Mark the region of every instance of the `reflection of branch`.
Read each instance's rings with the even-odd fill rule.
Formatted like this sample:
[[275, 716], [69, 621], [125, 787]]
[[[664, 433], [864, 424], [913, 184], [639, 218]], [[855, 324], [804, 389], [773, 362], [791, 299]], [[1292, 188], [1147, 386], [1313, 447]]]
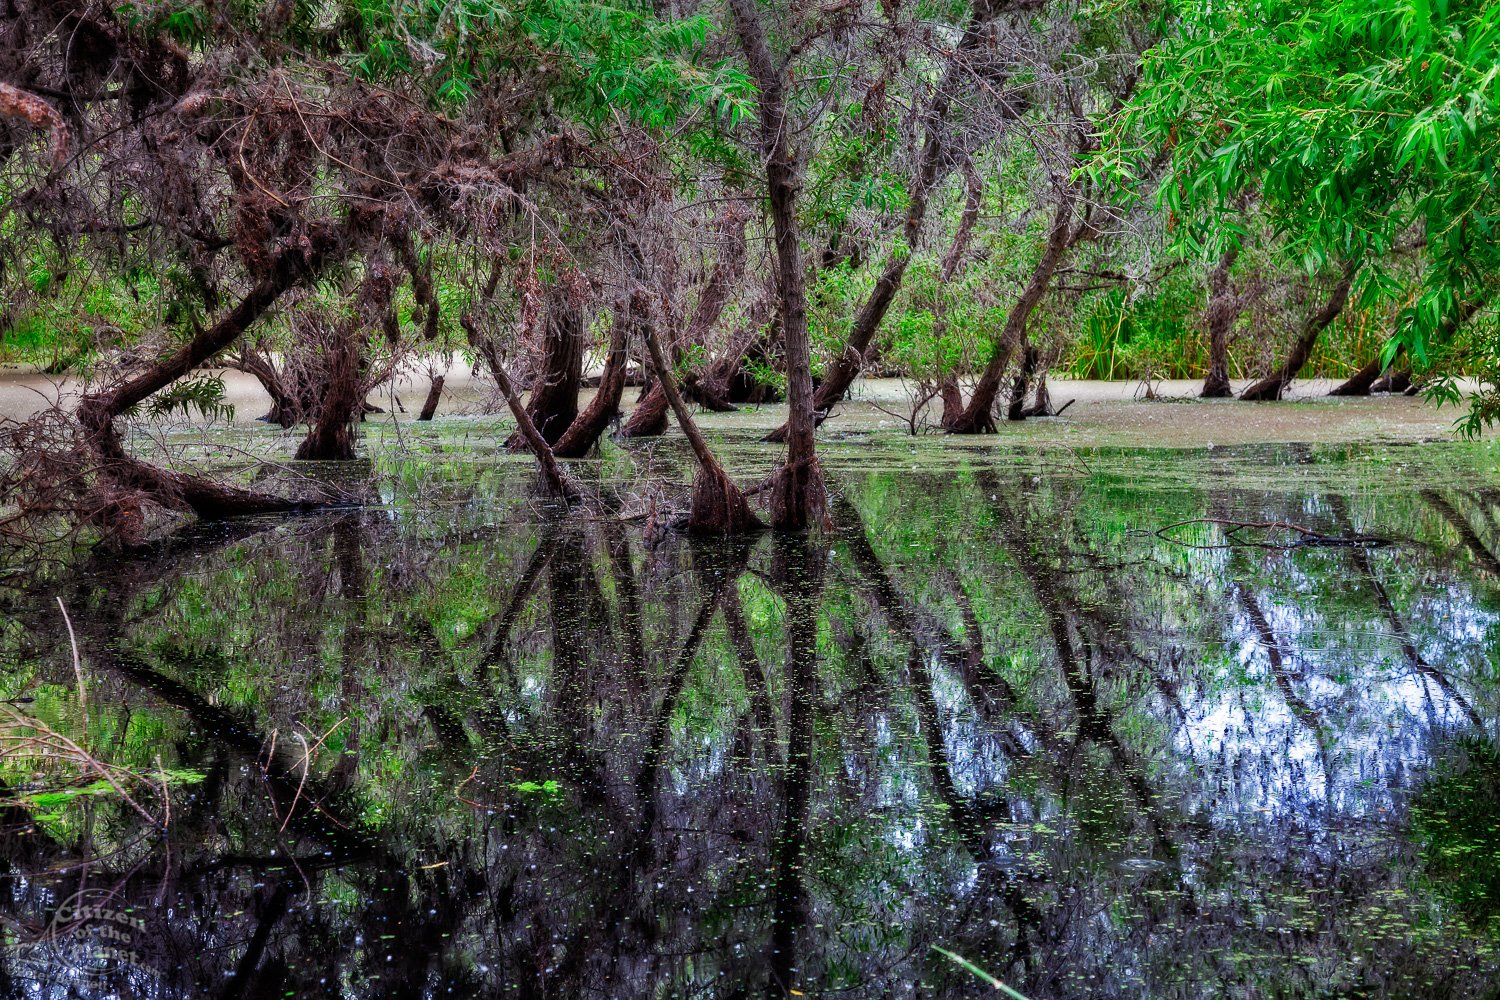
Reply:
[[[1398, 613], [1385, 587], [1376, 574], [1365, 552], [1355, 547], [1350, 553], [1352, 561], [1371, 586], [1382, 614], [1401, 647], [1403, 655], [1412, 670], [1433, 681], [1443, 693], [1462, 709], [1476, 729], [1482, 732], [1485, 728], [1483, 721], [1473, 706], [1451, 681], [1444, 672], [1422, 658], [1411, 633]], [[1329, 505], [1345, 525], [1350, 524], [1347, 506], [1341, 496], [1332, 496]]]
[[1470, 523], [1448, 500], [1434, 489], [1421, 490], [1421, 495], [1460, 536], [1467, 548], [1484, 569], [1491, 574], [1500, 576], [1500, 560], [1479, 536]]
[[299, 762], [302, 767], [302, 772], [286, 817], [283, 821], [280, 830], [284, 832], [294, 813], [297, 805], [301, 798], [310, 769], [313, 756], [323, 745], [330, 736], [347, 720], [349, 716], [344, 716], [316, 740], [313, 744], [309, 745], [301, 733], [295, 734], [304, 745], [304, 754]]
[[473, 781], [480, 771], [480, 765], [475, 765], [469, 776], [459, 783], [453, 790], [455, 798], [460, 802], [474, 808], [490, 811], [496, 811], [502, 808], [501, 806], [484, 803], [463, 797], [460, 793], [464, 786]]

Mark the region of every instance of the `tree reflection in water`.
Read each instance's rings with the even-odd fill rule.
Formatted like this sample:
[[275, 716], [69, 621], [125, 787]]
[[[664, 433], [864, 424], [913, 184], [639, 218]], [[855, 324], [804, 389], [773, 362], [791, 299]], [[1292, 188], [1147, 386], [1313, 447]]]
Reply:
[[[15, 592], [5, 638], [9, 691], [60, 727], [80, 720], [57, 596], [73, 611], [86, 666], [92, 741], [125, 765], [198, 770], [203, 780], [178, 790], [165, 834], [105, 796], [45, 817], [16, 803], [4, 810], [5, 996], [517, 996], [980, 995], [991, 990], [932, 950], [956, 951], [1031, 997], [1480, 996], [1496, 982], [1494, 724], [1497, 709], [1494, 496], [1464, 490], [1156, 489], [1096, 477], [1040, 479], [992, 468], [943, 478], [879, 473], [844, 476], [833, 535], [727, 544], [652, 538], [617, 520], [494, 526], [473, 515], [391, 510], [198, 530], [130, 560], [97, 559], [62, 583]], [[97, 890], [147, 923], [136, 958], [90, 978], [57, 959], [45, 932], [65, 898]], [[1380, 534], [1395, 545], [1226, 546], [1222, 529], [1203, 524], [1166, 539], [1146, 530], [1193, 517], [1305, 523], [1331, 539]]]

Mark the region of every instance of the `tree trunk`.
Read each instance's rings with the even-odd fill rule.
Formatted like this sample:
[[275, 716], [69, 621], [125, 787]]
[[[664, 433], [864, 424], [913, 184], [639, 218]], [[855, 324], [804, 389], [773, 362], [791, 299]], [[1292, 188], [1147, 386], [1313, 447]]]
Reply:
[[1224, 253], [1209, 277], [1209, 297], [1204, 316], [1210, 339], [1210, 367], [1200, 394], [1201, 398], [1227, 398], [1233, 395], [1227, 369], [1227, 351], [1234, 323], [1243, 307], [1243, 299], [1233, 289], [1229, 281], [1230, 272], [1240, 252], [1241, 248], [1237, 245]]
[[1329, 396], [1367, 396], [1371, 394], [1372, 386], [1384, 370], [1384, 365], [1380, 354], [1363, 366], [1346, 381], [1329, 392]]
[[466, 314], [460, 317], [460, 323], [468, 335], [470, 343], [488, 364], [500, 390], [518, 425], [517, 435], [536, 458], [544, 480], [551, 492], [570, 506], [580, 502], [583, 496], [582, 490], [570, 474], [558, 463], [549, 443], [545, 439], [522, 404], [491, 340], [480, 333], [471, 316]]
[[826, 520], [826, 491], [815, 451], [815, 415], [812, 387], [805, 279], [795, 207], [799, 179], [789, 137], [791, 123], [787, 120], [783, 70], [774, 62], [755, 0], [728, 0], [749, 68], [759, 87], [758, 107], [777, 258], [777, 285], [780, 303], [788, 387], [787, 457], [769, 483], [772, 526], [787, 530], [802, 530]]
[[1030, 385], [1031, 379], [1037, 367], [1038, 353], [1034, 346], [1028, 343], [1023, 346], [1022, 363], [1016, 375], [1012, 388], [1012, 394], [1006, 417], [1011, 421], [1021, 421], [1027, 418], [1026, 398]]
[[575, 458], [582, 457], [595, 447], [607, 427], [618, 415], [628, 373], [629, 362], [628, 351], [632, 327], [645, 323], [646, 304], [642, 293], [634, 293], [627, 302], [620, 305], [615, 314], [604, 368], [596, 394], [555, 445], [553, 451], [558, 457]]
[[1008, 314], [1001, 336], [985, 369], [971, 396], [968, 406], [952, 421], [944, 425], [950, 433], [987, 433], [996, 431], [992, 410], [1000, 389], [1004, 372], [1013, 353], [1022, 341], [1030, 315], [1045, 293], [1068, 248], [1072, 231], [1072, 214], [1076, 193], [1075, 187], [1069, 182], [1061, 193], [1045, 248], [1023, 292]]
[[628, 439], [659, 436], [665, 432], [669, 424], [668, 414], [669, 404], [659, 382], [654, 382], [640, 397], [632, 411], [621, 432], [621, 437]]
[[1409, 369], [1398, 369], [1392, 368], [1372, 386], [1372, 392], [1376, 392], [1398, 394], [1406, 392], [1412, 384], [1412, 377]]
[[251, 375], [256, 378], [271, 399], [271, 410], [260, 419], [269, 423], [275, 423], [285, 429], [295, 426], [302, 418], [302, 408], [293, 392], [289, 389], [269, 358], [258, 351], [242, 349], [236, 357], [225, 359], [222, 363], [225, 367]]
[[1048, 387], [1046, 369], [1038, 375], [1033, 404], [1024, 411], [1024, 417], [1049, 417], [1058, 415], [1052, 404], [1050, 393]]
[[[933, 305], [934, 322], [931, 338], [938, 345], [946, 335], [948, 324], [948, 295], [946, 289], [955, 277], [969, 246], [982, 203], [983, 180], [971, 164], [966, 164], [965, 173], [967, 185], [965, 206], [952, 242], [940, 265], [938, 286]], [[942, 403], [941, 425], [945, 427], [960, 419], [963, 409], [962, 395], [955, 375], [946, 373], [939, 376], [938, 393]]]
[[[688, 393], [710, 409], [721, 410], [745, 403], [759, 404], [779, 401], [780, 395], [774, 388], [758, 382], [748, 371], [751, 363], [768, 361], [774, 337], [764, 329], [771, 318], [773, 292], [752, 302], [742, 327], [731, 339], [730, 346]], [[706, 399], [715, 400], [711, 405]]]
[[345, 461], [355, 458], [355, 425], [361, 419], [365, 403], [363, 384], [361, 334], [358, 320], [347, 320], [339, 325], [334, 342], [325, 357], [326, 377], [316, 418], [294, 456], [300, 460]]
[[942, 377], [939, 384], [939, 394], [942, 405], [941, 425], [945, 427], [949, 426], [961, 419], [964, 408], [961, 389], [955, 376], [947, 375]]
[[733, 535], [759, 529], [764, 526], [751, 510], [744, 495], [725, 473], [691, 415], [679, 392], [654, 329], [645, 323], [642, 332], [660, 386], [693, 450], [698, 466], [694, 479], [688, 529], [690, 533], [704, 535]]
[[[568, 290], [558, 282], [550, 290], [541, 370], [530, 394], [526, 409], [530, 421], [550, 447], [557, 443], [578, 416], [578, 395], [581, 387], [584, 356], [584, 325], [580, 308], [570, 300]], [[518, 432], [507, 441], [508, 447], [518, 450], [529, 445]]]
[[1339, 315], [1347, 303], [1353, 282], [1359, 267], [1358, 261], [1345, 264], [1342, 277], [1321, 309], [1306, 320], [1287, 358], [1275, 374], [1256, 383], [1245, 390], [1239, 398], [1244, 401], [1276, 401], [1306, 364], [1320, 335]]
[[[984, 29], [985, 23], [1006, 10], [1027, 4], [974, 2], [970, 19], [921, 119], [926, 133], [908, 188], [908, 209], [902, 235], [907, 250], [888, 262], [856, 317], [842, 352], [828, 364], [812, 405], [815, 411], [825, 413], [844, 397], [863, 368], [869, 348], [902, 283], [907, 266], [920, 246], [922, 228], [933, 191], [946, 174], [950, 157], [947, 130], [947, 118], [968, 56], [990, 41]], [[1003, 79], [989, 84], [997, 90]]]
[[83, 395], [75, 412], [84, 440], [98, 462], [100, 479], [118, 488], [145, 493], [163, 506], [190, 510], [204, 518], [304, 508], [308, 503], [227, 486], [198, 477], [160, 469], [127, 455], [114, 422], [118, 417], [230, 347], [288, 290], [317, 273], [346, 250], [343, 231], [320, 229], [311, 234], [305, 248], [285, 251], [274, 260], [269, 271], [230, 312], [209, 328], [199, 331], [189, 343], [137, 376], [109, 389]]
[[433, 375], [429, 391], [417, 419], [421, 421], [431, 421], [437, 410], [446, 378], [442, 375]]

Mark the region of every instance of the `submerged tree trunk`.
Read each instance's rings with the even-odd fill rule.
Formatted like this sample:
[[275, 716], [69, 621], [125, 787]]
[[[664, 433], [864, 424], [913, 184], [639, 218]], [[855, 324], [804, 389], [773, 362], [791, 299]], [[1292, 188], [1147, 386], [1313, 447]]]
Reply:
[[467, 333], [471, 344], [487, 362], [518, 427], [516, 434], [536, 458], [544, 480], [552, 493], [570, 505], [580, 502], [583, 497], [582, 489], [556, 459], [551, 447], [532, 420], [514, 388], [491, 340], [480, 333], [471, 316], [466, 314], [460, 317], [460, 323]]
[[751, 372], [750, 365], [767, 362], [771, 358], [776, 335], [764, 328], [771, 320], [773, 293], [752, 303], [741, 330], [733, 337], [727, 350], [694, 385], [688, 388], [686, 394], [708, 408], [723, 412], [745, 403], [759, 404], [779, 401], [781, 397], [776, 388], [758, 381]]
[[[1033, 402], [1024, 412], [1024, 417], [1049, 417], [1057, 415], [1060, 411], [1054, 409], [1048, 387], [1046, 367], [1043, 368], [1037, 379]], [[1069, 404], [1063, 404], [1065, 408]]]
[[669, 425], [669, 403], [658, 381], [653, 380], [648, 388], [642, 393], [620, 433], [621, 437], [628, 439], [659, 436], [665, 432]]
[[[568, 289], [559, 282], [550, 289], [545, 325], [542, 364], [526, 406], [527, 416], [549, 446], [556, 445], [578, 416], [578, 396], [582, 381], [585, 339], [583, 317], [579, 306], [570, 299]], [[530, 446], [518, 432], [506, 444], [514, 450]]]
[[190, 510], [202, 517], [219, 517], [305, 507], [306, 503], [220, 484], [206, 479], [161, 469], [130, 456], [124, 449], [115, 420], [154, 394], [183, 377], [229, 347], [289, 289], [321, 271], [325, 265], [345, 251], [344, 232], [321, 229], [310, 235], [305, 249], [287, 250], [274, 260], [268, 272], [231, 311], [212, 326], [197, 333], [190, 342], [135, 377], [109, 389], [85, 394], [74, 411], [84, 439], [98, 463], [97, 475], [107, 486], [144, 493], [165, 506]]
[[694, 479], [688, 530], [692, 534], [732, 535], [762, 528], [761, 523], [751, 510], [744, 495], [724, 471], [692, 417], [676, 386], [664, 353], [654, 330], [649, 324], [644, 324], [642, 332], [660, 386], [693, 450], [698, 466]]
[[288, 387], [280, 374], [267, 356], [258, 351], [241, 349], [238, 354], [221, 362], [225, 367], [254, 376], [271, 399], [271, 409], [260, 420], [289, 429], [299, 423], [302, 418], [303, 409], [295, 394]]
[[1039, 354], [1035, 347], [1027, 343], [1023, 346], [1022, 361], [1013, 383], [1011, 400], [1007, 412], [1007, 419], [1011, 421], [1021, 421], [1031, 415], [1026, 404], [1026, 399], [1032, 378], [1037, 368]]
[[941, 401], [941, 425], [947, 427], [961, 419], [964, 407], [961, 388], [955, 376], [947, 375], [940, 380], [938, 390]]
[[582, 457], [595, 447], [605, 430], [618, 415], [628, 374], [628, 357], [629, 341], [633, 326], [644, 325], [646, 306], [642, 293], [635, 293], [616, 309], [604, 368], [596, 394], [554, 446], [553, 451], [559, 457], [573, 458]]
[[442, 375], [433, 375], [429, 390], [417, 419], [419, 421], [431, 421], [435, 415], [441, 396], [446, 378]]
[[1377, 356], [1363, 366], [1347, 380], [1329, 392], [1329, 396], [1369, 396], [1373, 385], [1385, 368], [1381, 354]]
[[1209, 296], [1205, 314], [1205, 320], [1209, 335], [1210, 349], [1209, 369], [1200, 396], [1204, 398], [1227, 398], [1233, 395], [1228, 373], [1227, 362], [1228, 347], [1234, 323], [1244, 305], [1243, 297], [1233, 289], [1230, 280], [1230, 272], [1241, 250], [1237, 245], [1224, 253], [1209, 276], [1208, 285]]
[[1306, 320], [1287, 358], [1277, 372], [1247, 388], [1238, 398], [1245, 401], [1267, 401], [1278, 400], [1287, 387], [1307, 363], [1320, 335], [1340, 314], [1347, 303], [1354, 279], [1359, 267], [1358, 262], [1350, 262], [1344, 266], [1342, 277], [1321, 309]]
[[[933, 304], [934, 323], [931, 338], [934, 343], [940, 343], [946, 335], [948, 326], [948, 299], [947, 286], [953, 281], [968, 249], [981, 207], [984, 184], [980, 175], [969, 162], [964, 170], [967, 184], [965, 206], [952, 242], [940, 265], [937, 288]], [[962, 395], [956, 377], [949, 372], [939, 376], [937, 389], [942, 404], [941, 425], [945, 427], [961, 418], [963, 407]]]
[[1022, 342], [1030, 315], [1044, 295], [1071, 242], [1073, 205], [1078, 193], [1072, 183], [1067, 183], [1059, 198], [1052, 227], [1041, 257], [1034, 268], [1027, 285], [1007, 316], [1006, 322], [989, 362], [975, 387], [967, 407], [953, 420], [946, 423], [944, 428], [953, 433], [988, 433], [996, 429], [992, 411], [1001, 386], [1004, 372], [1013, 353]]
[[790, 128], [785, 105], [785, 79], [770, 50], [755, 0], [728, 0], [741, 44], [759, 89], [758, 107], [777, 258], [777, 277], [788, 388], [787, 455], [782, 467], [773, 475], [769, 485], [772, 525], [785, 530], [801, 530], [826, 521], [826, 491], [815, 451], [815, 417], [812, 387], [805, 280], [795, 202], [798, 185], [797, 166], [790, 144]]
[[1399, 394], [1407, 392], [1412, 384], [1412, 375], [1409, 368], [1390, 368], [1382, 378], [1378, 379], [1372, 387], [1372, 392]]
[[300, 460], [348, 461], [355, 457], [355, 425], [363, 417], [364, 401], [361, 338], [357, 320], [346, 320], [339, 325], [324, 357], [326, 379], [316, 417], [307, 435], [298, 447], [295, 457]]

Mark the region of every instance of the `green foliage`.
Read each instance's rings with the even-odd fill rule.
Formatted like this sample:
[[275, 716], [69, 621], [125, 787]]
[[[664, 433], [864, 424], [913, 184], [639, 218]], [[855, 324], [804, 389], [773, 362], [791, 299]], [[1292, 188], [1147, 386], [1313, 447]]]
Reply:
[[1284, 252], [1310, 274], [1339, 261], [1360, 260], [1366, 265], [1361, 281], [1366, 298], [1395, 296], [1405, 287], [1390, 270], [1389, 251], [1415, 234], [1425, 245], [1419, 293], [1405, 309], [1387, 356], [1401, 346], [1421, 365], [1431, 345], [1446, 340], [1462, 302], [1487, 293], [1500, 273], [1500, 244], [1495, 239], [1500, 173], [1500, 8], [1490, 3], [1431, 0], [1394, 4], [1381, 0], [1346, 0], [1310, 5], [1273, 0], [1223, 3], [1191, 0], [1179, 4], [1174, 36], [1147, 56], [1142, 87], [1115, 131], [1113, 148], [1093, 170], [1130, 181], [1159, 148], [1168, 152], [1168, 172], [1154, 189], [1180, 244], [1207, 253], [1238, 236], [1228, 219], [1248, 197], [1257, 197], [1283, 242]]
[[210, 421], [219, 419], [233, 420], [234, 407], [225, 401], [225, 385], [222, 377], [214, 374], [200, 374], [178, 381], [146, 402], [146, 413], [153, 418], [163, 418], [180, 411], [185, 417], [195, 410]]
[[483, 0], [443, 3], [432, 0], [354, 0], [345, 7], [343, 26], [354, 44], [350, 68], [360, 77], [374, 82], [400, 76], [424, 79], [436, 103], [458, 106], [467, 102], [478, 88], [498, 78], [525, 75], [530, 86], [541, 80], [558, 109], [581, 122], [599, 127], [621, 114], [651, 128], [666, 128], [701, 110], [733, 126], [747, 114], [753, 89], [747, 76], [724, 61], [704, 62], [700, 56], [711, 25], [707, 18], [661, 19], [645, 4], [588, 0], [524, 0], [518, 3]]
[[1192, 310], [1183, 289], [1175, 288], [1132, 301], [1122, 289], [1101, 296], [1081, 321], [1067, 372], [1075, 378], [1111, 380], [1155, 376], [1166, 378], [1192, 378], [1201, 375], [1206, 368], [1206, 352], [1200, 335], [1187, 320]]

